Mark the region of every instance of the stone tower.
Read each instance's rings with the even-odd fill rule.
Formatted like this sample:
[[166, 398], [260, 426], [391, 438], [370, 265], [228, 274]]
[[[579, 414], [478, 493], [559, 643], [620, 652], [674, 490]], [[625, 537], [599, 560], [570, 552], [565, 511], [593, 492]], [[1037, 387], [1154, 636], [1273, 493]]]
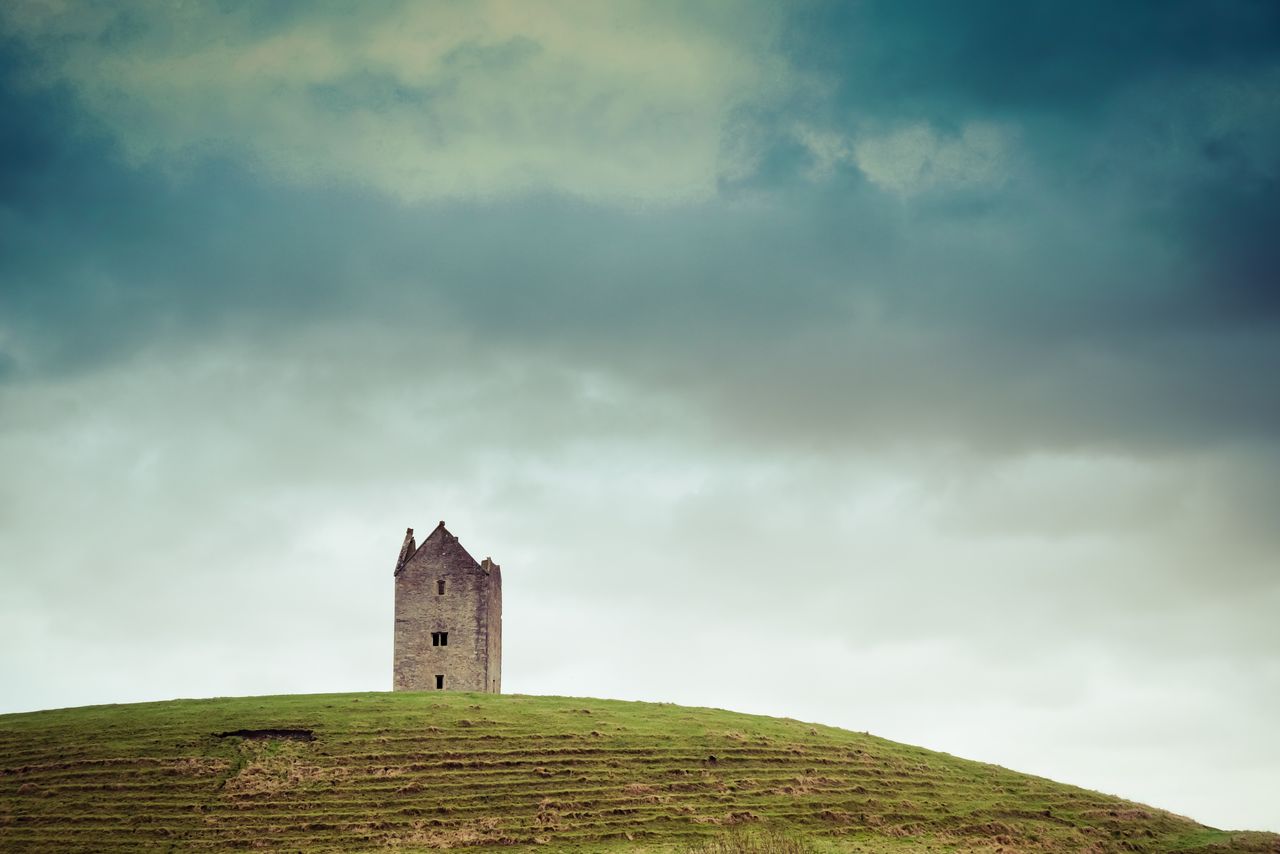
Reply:
[[488, 558], [478, 564], [442, 522], [416, 547], [412, 528], [408, 529], [395, 569], [394, 690], [447, 690], [501, 693], [501, 568]]

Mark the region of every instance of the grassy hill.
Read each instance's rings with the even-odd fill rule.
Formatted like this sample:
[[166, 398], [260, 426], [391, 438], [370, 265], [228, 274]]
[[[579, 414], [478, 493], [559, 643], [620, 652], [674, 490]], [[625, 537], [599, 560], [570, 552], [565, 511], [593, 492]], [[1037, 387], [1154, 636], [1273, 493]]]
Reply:
[[1280, 836], [1221, 832], [1156, 809], [999, 768], [847, 731], [786, 720], [670, 705], [552, 697], [379, 693], [218, 699], [80, 708], [0, 716], [0, 851], [94, 851], [267, 849], [345, 851], [511, 845], [556, 849], [681, 850], [740, 828], [774, 828], [824, 851], [1280, 852]]

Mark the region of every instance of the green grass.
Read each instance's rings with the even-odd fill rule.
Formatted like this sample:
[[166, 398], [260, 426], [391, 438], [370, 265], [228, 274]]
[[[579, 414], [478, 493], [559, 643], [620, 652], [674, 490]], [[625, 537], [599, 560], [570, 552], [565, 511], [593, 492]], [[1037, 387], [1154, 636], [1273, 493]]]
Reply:
[[[437, 693], [379, 693], [218, 699], [79, 708], [0, 716], [0, 851], [274, 850], [355, 851], [503, 845], [543, 849], [683, 851], [716, 842], [743, 828], [819, 851], [1280, 852], [1280, 836], [1216, 831], [1160, 810], [999, 768], [839, 729], [710, 709], [589, 699]], [[314, 741], [215, 736], [229, 730], [294, 728], [313, 731]]]

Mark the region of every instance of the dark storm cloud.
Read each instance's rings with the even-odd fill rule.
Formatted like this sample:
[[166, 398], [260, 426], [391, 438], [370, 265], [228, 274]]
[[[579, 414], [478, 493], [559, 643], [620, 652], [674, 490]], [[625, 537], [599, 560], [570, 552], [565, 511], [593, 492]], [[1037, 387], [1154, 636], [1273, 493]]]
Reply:
[[[1280, 134], [1256, 104], [1216, 119], [1213, 93], [1196, 95], [1197, 74], [1226, 89], [1276, 67], [1275, 13], [1267, 4], [1237, 5], [1210, 17], [1192, 3], [1111, 11], [1053, 4], [1017, 8], [873, 5], [808, 8], [787, 30], [792, 62], [835, 88], [740, 120], [737, 143], [755, 151], [756, 171], [724, 183], [725, 197], [663, 209], [634, 209], [537, 193], [490, 201], [400, 203], [341, 182], [283, 186], [229, 154], [192, 154], [175, 165], [128, 165], [116, 141], [63, 90], [18, 85], [26, 58], [11, 48], [4, 59], [5, 243], [1, 267], [10, 375], [90, 368], [158, 341], [178, 342], [226, 332], [270, 336], [343, 315], [374, 320], [397, 336], [442, 326], [496, 350], [556, 357], [685, 394], [749, 437], [833, 443], [924, 434], [985, 446], [1191, 443], [1234, 437], [1272, 437], [1280, 415], [1280, 393], [1265, 377], [1278, 366], [1274, 232]], [[905, 123], [924, 122], [939, 146], [961, 146], [966, 121], [1012, 121], [1015, 152], [968, 183], [931, 185], [906, 199], [868, 180], [849, 156], [826, 178], [805, 178], [814, 154], [791, 133], [797, 121], [813, 121], [854, 145]], [[312, 92], [353, 110], [409, 97], [390, 77], [366, 75]], [[1152, 154], [1136, 143], [1178, 139]]]
[[305, 292], [306, 280], [326, 278], [326, 268], [310, 264], [307, 255], [282, 247], [290, 275], [272, 276], [278, 265], [255, 236], [281, 227], [272, 198], [230, 164], [206, 161], [179, 179], [123, 165], [117, 144], [76, 109], [73, 97], [63, 88], [35, 89], [19, 83], [23, 54], [11, 45], [0, 54], [0, 107], [7, 119], [0, 128], [0, 182], [6, 227], [0, 237], [0, 304], [9, 339], [11, 370], [26, 374], [90, 367], [131, 352], [168, 325], [214, 327], [230, 313], [262, 310], [287, 304]]
[[[1200, 277], [1197, 298], [1183, 303], [1189, 312], [1222, 311], [1245, 317], [1276, 319], [1276, 254], [1274, 234], [1280, 142], [1275, 100], [1280, 82], [1280, 7], [1263, 0], [1237, 0], [1208, 7], [1201, 3], [949, 3], [943, 2], [819, 4], [794, 17], [785, 39], [791, 61], [833, 87], [832, 96], [801, 102], [801, 114], [849, 131], [867, 122], [923, 119], [948, 128], [976, 118], [1018, 122], [1044, 185], [1038, 191], [1064, 196], [1082, 219], [1116, 203], [1132, 210], [1131, 230], [1111, 237], [1118, 242], [1153, 226], [1172, 247], [1190, 243], [1197, 251], [1185, 259]], [[1254, 86], [1264, 100], [1247, 115], [1231, 116], [1240, 90]], [[1152, 169], [1152, 157], [1165, 164]]]
[[833, 107], [884, 109], [957, 119], [974, 110], [1096, 119], [1110, 97], [1137, 80], [1155, 77], [1172, 81], [1189, 71], [1216, 70], [1245, 73], [1275, 61], [1280, 34], [1280, 10], [1265, 0], [1231, 0], [1208, 7], [1194, 0], [1126, 3], [1086, 2], [1066, 4], [1043, 0], [1012, 5], [994, 0], [955, 4], [939, 0], [916, 0], [900, 3], [820, 3], [795, 16], [785, 41], [794, 62], [833, 81], [838, 93]]

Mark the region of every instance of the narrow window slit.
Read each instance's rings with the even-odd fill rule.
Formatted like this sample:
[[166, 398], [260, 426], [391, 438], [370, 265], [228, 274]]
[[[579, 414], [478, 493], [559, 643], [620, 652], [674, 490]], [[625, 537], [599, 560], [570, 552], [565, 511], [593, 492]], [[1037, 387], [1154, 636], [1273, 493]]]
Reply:
[[436, 689], [442, 690], [444, 687], [444, 675], [435, 675], [435, 685]]

